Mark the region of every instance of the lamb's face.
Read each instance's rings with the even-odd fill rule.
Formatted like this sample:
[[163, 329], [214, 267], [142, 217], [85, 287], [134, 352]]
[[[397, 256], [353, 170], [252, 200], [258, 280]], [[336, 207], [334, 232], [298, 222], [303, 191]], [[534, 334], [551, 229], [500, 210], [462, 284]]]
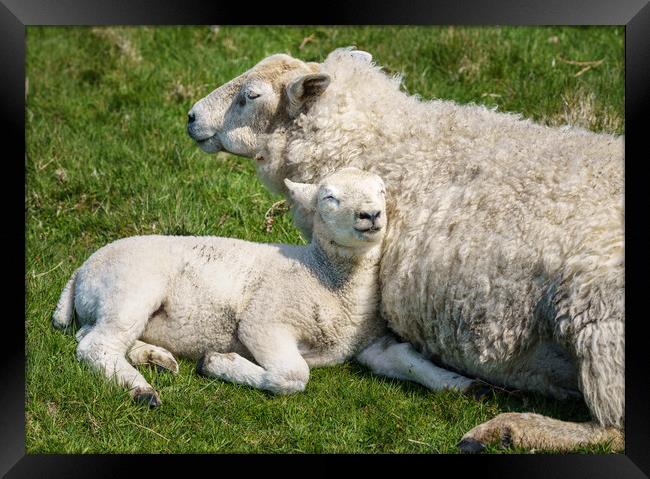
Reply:
[[374, 174], [354, 168], [344, 168], [325, 178], [317, 185], [295, 183], [285, 180], [292, 200], [302, 211], [303, 217], [311, 215], [313, 226], [313, 234], [342, 246], [354, 248], [366, 248], [381, 242], [385, 233], [386, 219], [385, 187], [381, 178]]
[[188, 133], [197, 143], [202, 150], [211, 153], [223, 150], [236, 154], [249, 157], [255, 156], [260, 135], [267, 133], [288, 121], [309, 99], [321, 94], [329, 84], [329, 77], [324, 74], [318, 74], [319, 63], [307, 63], [279, 53], [266, 58], [246, 72], [220, 87], [196, 103], [188, 113]]

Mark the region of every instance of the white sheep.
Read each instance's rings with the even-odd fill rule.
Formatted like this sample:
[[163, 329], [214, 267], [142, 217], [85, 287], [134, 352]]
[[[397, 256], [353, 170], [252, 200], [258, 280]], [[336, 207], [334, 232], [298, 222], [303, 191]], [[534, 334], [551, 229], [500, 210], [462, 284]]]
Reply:
[[[624, 355], [623, 138], [569, 127], [552, 128], [477, 105], [462, 105], [443, 100], [425, 101], [400, 91], [400, 78], [386, 76], [367, 53], [338, 48], [322, 63], [307, 63], [283, 54], [270, 56], [197, 102], [188, 114], [188, 132], [205, 152], [227, 151], [254, 159], [260, 179], [272, 190], [284, 193], [283, 178], [312, 182], [343, 166], [355, 166], [380, 174], [393, 198], [388, 207], [391, 219], [381, 259], [381, 313], [393, 330], [439, 364], [492, 383], [560, 398], [583, 397], [594, 421], [578, 425], [529, 414], [504, 414], [467, 433], [460, 448], [471, 452], [507, 437], [517, 446], [567, 448], [608, 439], [621, 446], [624, 415]], [[296, 224], [309, 236], [310, 224], [296, 208]]]
[[303, 391], [308, 380], [310, 367], [336, 364], [354, 356], [380, 374], [417, 381], [433, 389], [450, 388], [474, 392], [474, 381], [440, 369], [424, 359], [407, 343], [400, 344], [386, 334], [385, 323], [378, 315], [379, 294], [378, 277], [380, 246], [385, 232], [386, 218], [383, 182], [377, 175], [346, 167], [314, 185], [286, 182], [287, 189], [305, 216], [312, 217], [313, 239], [308, 246], [253, 243], [236, 239], [213, 237], [139, 236], [118, 240], [98, 250], [75, 272], [62, 293], [52, 321], [59, 329], [70, 325], [75, 310], [79, 321], [77, 357], [129, 389], [134, 399], [156, 406], [160, 404], [159, 396], [132, 364], [153, 363], [175, 372], [179, 369], [173, 354], [199, 360], [197, 370], [203, 374], [281, 394]]

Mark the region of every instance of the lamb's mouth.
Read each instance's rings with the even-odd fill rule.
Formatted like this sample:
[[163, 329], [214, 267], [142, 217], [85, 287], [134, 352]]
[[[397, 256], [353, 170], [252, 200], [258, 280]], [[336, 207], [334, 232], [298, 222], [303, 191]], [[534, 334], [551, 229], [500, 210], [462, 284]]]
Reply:
[[380, 226], [373, 226], [365, 229], [356, 228], [354, 228], [356, 231], [362, 234], [369, 235], [373, 235], [381, 231], [382, 227]]

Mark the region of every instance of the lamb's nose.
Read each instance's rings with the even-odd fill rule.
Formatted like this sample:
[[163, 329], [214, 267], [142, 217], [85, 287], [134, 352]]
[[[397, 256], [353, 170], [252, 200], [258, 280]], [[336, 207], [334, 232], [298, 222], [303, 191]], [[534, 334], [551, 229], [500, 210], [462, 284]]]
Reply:
[[359, 219], [367, 219], [371, 221], [374, 224], [376, 220], [380, 217], [381, 211], [374, 211], [370, 212], [362, 212], [358, 214]]
[[188, 124], [192, 124], [195, 120], [196, 118], [194, 113], [189, 113], [188, 116]]

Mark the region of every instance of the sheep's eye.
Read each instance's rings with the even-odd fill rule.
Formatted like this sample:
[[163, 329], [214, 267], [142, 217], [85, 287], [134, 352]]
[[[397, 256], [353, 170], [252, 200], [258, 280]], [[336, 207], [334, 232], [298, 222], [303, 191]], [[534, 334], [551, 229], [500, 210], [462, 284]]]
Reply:
[[339, 203], [339, 200], [337, 199], [332, 195], [328, 195], [322, 198], [324, 199], [322, 200], [327, 201], [331, 201], [337, 204]]
[[253, 100], [259, 97], [260, 95], [261, 94], [253, 93], [250, 92], [246, 94], [246, 96], [249, 100]]

